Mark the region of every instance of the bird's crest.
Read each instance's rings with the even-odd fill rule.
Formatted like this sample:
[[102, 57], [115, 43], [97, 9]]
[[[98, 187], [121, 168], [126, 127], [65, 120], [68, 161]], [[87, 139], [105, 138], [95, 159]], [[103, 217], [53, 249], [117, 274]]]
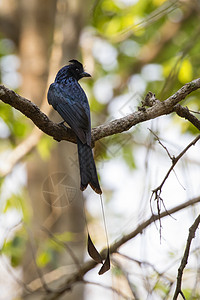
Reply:
[[68, 61], [71, 62], [69, 63], [75, 64], [75, 65], [80, 67], [83, 68], [83, 65], [77, 60], [73, 59]]

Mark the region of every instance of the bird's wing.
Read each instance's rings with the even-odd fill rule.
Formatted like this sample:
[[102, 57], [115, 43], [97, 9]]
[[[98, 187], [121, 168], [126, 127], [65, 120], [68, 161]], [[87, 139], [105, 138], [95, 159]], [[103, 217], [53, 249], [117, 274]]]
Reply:
[[83, 143], [85, 143], [87, 139], [86, 138], [86, 134], [88, 130], [90, 127], [90, 115], [88, 115], [87, 111], [81, 102], [80, 96], [85, 96], [86, 98], [85, 94], [81, 95], [76, 94], [70, 95], [70, 91], [62, 88], [58, 85], [56, 85], [52, 84], [49, 89], [48, 94], [48, 101], [61, 116], [64, 120], [64, 121], [68, 123], [75, 133]]

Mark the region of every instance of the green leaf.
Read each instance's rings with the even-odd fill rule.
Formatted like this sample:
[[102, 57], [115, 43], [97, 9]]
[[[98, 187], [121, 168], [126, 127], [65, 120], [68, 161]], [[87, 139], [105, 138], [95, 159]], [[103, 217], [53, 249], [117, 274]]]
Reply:
[[30, 218], [30, 212], [31, 210], [27, 203], [28, 201], [27, 202], [28, 195], [23, 191], [22, 190], [21, 194], [17, 195], [18, 194], [14, 194], [9, 198], [7, 199], [3, 208], [3, 213], [5, 213], [9, 210], [14, 208], [15, 209], [19, 211], [19, 213], [21, 213], [25, 222], [29, 222]]
[[16, 267], [21, 264], [21, 263], [23, 259], [26, 248], [27, 236], [26, 232], [23, 228], [18, 231], [17, 232], [13, 239], [5, 242], [2, 249], [2, 253], [3, 253], [9, 257], [10, 257], [11, 265], [14, 267]]
[[193, 72], [191, 63], [190, 63], [189, 59], [184, 59], [182, 63], [179, 71], [178, 78], [181, 83], [183, 83], [183, 84], [188, 82], [192, 80], [193, 76]]
[[43, 160], [48, 160], [50, 156], [53, 144], [55, 144], [52, 138], [46, 135], [44, 135], [40, 140], [37, 146], [37, 149], [40, 155]]
[[44, 267], [51, 261], [52, 257], [51, 251], [47, 250], [42, 252], [37, 256], [36, 262], [38, 266], [39, 267], [43, 268]]

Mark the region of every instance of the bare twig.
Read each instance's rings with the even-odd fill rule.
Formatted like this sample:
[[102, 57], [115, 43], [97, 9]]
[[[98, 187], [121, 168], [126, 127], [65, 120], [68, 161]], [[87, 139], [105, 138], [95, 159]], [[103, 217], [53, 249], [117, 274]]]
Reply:
[[120, 42], [124, 40], [124, 39], [128, 39], [129, 36], [133, 34], [133, 31], [136, 31], [142, 28], [145, 28], [151, 24], [158, 20], [163, 16], [170, 13], [172, 11], [180, 5], [180, 4], [178, 0], [174, 0], [169, 2], [168, 1], [164, 3], [164, 4], [160, 6], [150, 14], [143, 20], [137, 23], [130, 26], [124, 30], [120, 32], [115, 36], [111, 39], [115, 42]]
[[2, 264], [6, 271], [19, 286], [20, 287], [28, 293], [30, 293], [30, 295], [33, 291], [29, 286], [28, 288], [28, 284], [27, 284], [22, 280], [14, 273], [12, 268], [10, 264], [10, 262], [9, 264], [3, 255], [1, 258]]
[[195, 111], [190, 109], [188, 109], [190, 113], [191, 112], [196, 114], [200, 114], [200, 112], [199, 111]]
[[[200, 139], [200, 135], [198, 135], [191, 143], [184, 148], [178, 156], [174, 157], [172, 157], [172, 164], [170, 168], [164, 178], [160, 185], [156, 188], [152, 190], [152, 193], [150, 199], [150, 204], [154, 195], [154, 201], [155, 199], [157, 206], [157, 211], [159, 216], [160, 214], [161, 208], [161, 204], [163, 205], [167, 213], [170, 215], [169, 210], [168, 212], [165, 206], [164, 201], [161, 196], [163, 186], [169, 176], [171, 172], [172, 171], [173, 171], [176, 164], [181, 158], [188, 150], [191, 146], [196, 144], [196, 142]], [[161, 217], [159, 220], [159, 227], [160, 241], [161, 239], [161, 229], [162, 231]]]
[[7, 261], [3, 255], [4, 245], [5, 245], [10, 233], [12, 234], [15, 229], [17, 229], [18, 226], [22, 225], [22, 221], [20, 220], [19, 222], [12, 227], [10, 228], [3, 228], [6, 229], [6, 233], [5, 235], [6, 237], [5, 242], [2, 246], [2, 249], [0, 249], [0, 253], [3, 267], [4, 267], [7, 272], [12, 278], [21, 288], [29, 293], [32, 293], [32, 289], [21, 279], [17, 276], [16, 275], [11, 266]]
[[56, 243], [60, 245], [65, 249], [66, 249], [66, 250], [73, 260], [76, 266], [79, 271], [81, 267], [78, 259], [74, 253], [68, 245], [67, 243], [60, 240], [51, 232], [46, 228], [43, 225], [41, 229], [48, 234], [51, 239]]
[[159, 137], [149, 128], [148, 128], [150, 132], [154, 135], [159, 144], [164, 148], [168, 155], [171, 160], [173, 160], [173, 158], [169, 152], [169, 151], [165, 145], [164, 147], [164, 145], [161, 141]]
[[11, 266], [9, 262], [8, 263], [4, 256], [2, 256], [1, 259], [3, 268], [5, 268], [6, 272], [10, 275], [13, 281], [17, 283], [17, 285], [22, 289], [20, 290], [25, 290], [26, 292], [31, 294], [33, 291], [29, 286], [28, 288], [28, 284], [27, 284], [21, 279], [20, 278], [20, 277], [16, 275]]
[[[178, 104], [174, 106], [174, 110], [180, 117], [184, 117], [186, 119], [191, 123], [198, 129], [200, 130], [200, 120], [197, 118], [192, 114], [191, 113], [191, 109], [190, 111], [187, 107], [183, 107], [179, 104]], [[198, 113], [197, 111], [196, 113]]]
[[94, 285], [100, 287], [105, 288], [103, 289], [107, 289], [115, 293], [119, 296], [123, 298], [124, 299], [130, 300], [134, 300], [135, 298], [125, 295], [122, 291], [120, 291], [117, 289], [111, 286], [104, 285], [100, 283], [88, 281], [89, 280], [82, 280], [83, 283], [88, 284]]
[[180, 154], [172, 159], [172, 165], [168, 171], [160, 185], [152, 191], [151, 199], [152, 199], [154, 195], [155, 197], [154, 199], [158, 201], [163, 199], [161, 197], [162, 188], [167, 179], [177, 163], [181, 158], [188, 150], [191, 146], [195, 145], [198, 140], [200, 139], [200, 135], [198, 135], [195, 139], [184, 148], [180, 153]]
[[51, 292], [51, 290], [48, 286], [44, 278], [42, 270], [38, 267], [36, 260], [35, 249], [36, 248], [35, 245], [33, 236], [31, 232], [27, 227], [26, 225], [26, 229], [29, 235], [29, 239], [30, 245], [32, 256], [35, 266], [36, 270], [41, 282], [42, 286], [47, 293]]
[[173, 300], [175, 300], [177, 299], [179, 294], [184, 298], [182, 299], [186, 299], [181, 289], [183, 271], [187, 263], [189, 255], [190, 248], [192, 240], [195, 236], [195, 233], [199, 225], [200, 221], [200, 215], [198, 215], [193, 224], [189, 229], [189, 232], [187, 241], [186, 246], [182, 260], [180, 266], [178, 270], [177, 280], [176, 289], [174, 293]]
[[[116, 278], [117, 282], [115, 285], [118, 287], [119, 290], [121, 287], [121, 283], [120, 286], [118, 286], [118, 283], [118, 280], [120, 284], [122, 281], [123, 288], [124, 288], [128, 291], [129, 289], [129, 293], [133, 298], [133, 299], [137, 300], [139, 299], [137, 295], [137, 290], [135, 286], [136, 285], [132, 285], [130, 280], [129, 278], [129, 274], [125, 269], [122, 263], [113, 257], [112, 258], [112, 264], [117, 267], [120, 271], [120, 277], [123, 277], [121, 278], [117, 279], [118, 275]], [[124, 283], [127, 284], [127, 287], [124, 287]]]
[[163, 274], [163, 271], [162, 273], [157, 270], [153, 264], [147, 261], [144, 261], [133, 258], [118, 251], [116, 251], [116, 255], [117, 254], [122, 257], [139, 265], [140, 267], [143, 266], [151, 267], [155, 273], [156, 273], [160, 276], [164, 275]]
[[[130, 261], [134, 262], [140, 266], [140, 268], [147, 266], [147, 267], [151, 267], [154, 272], [156, 273], [156, 277], [157, 277], [155, 282], [151, 288], [150, 285], [149, 278], [148, 276], [145, 278], [148, 283], [149, 289], [148, 294], [152, 294], [155, 289], [156, 285], [157, 286], [161, 279], [162, 278], [166, 281], [168, 282], [168, 286], [167, 284], [166, 287], [169, 286], [169, 288], [167, 294], [169, 294], [172, 286], [173, 285], [173, 281], [168, 277], [165, 275], [165, 271], [163, 271], [161, 272], [156, 269], [155, 266], [147, 261], [143, 261], [135, 259], [126, 255], [122, 254], [119, 252], [117, 252], [119, 255], [129, 260]], [[167, 297], [166, 298], [167, 300]]]

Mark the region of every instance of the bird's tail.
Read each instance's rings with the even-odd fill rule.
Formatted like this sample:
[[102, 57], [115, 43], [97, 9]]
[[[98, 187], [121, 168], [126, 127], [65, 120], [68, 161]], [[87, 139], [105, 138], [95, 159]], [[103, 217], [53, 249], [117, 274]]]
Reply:
[[90, 185], [95, 192], [99, 194], [103, 194], [102, 193], [98, 179], [96, 168], [93, 156], [92, 150], [90, 146], [86, 144], [84, 144], [78, 139], [77, 138], [78, 149], [78, 153], [80, 170], [81, 184], [80, 188], [83, 192], [86, 188], [89, 183]]

